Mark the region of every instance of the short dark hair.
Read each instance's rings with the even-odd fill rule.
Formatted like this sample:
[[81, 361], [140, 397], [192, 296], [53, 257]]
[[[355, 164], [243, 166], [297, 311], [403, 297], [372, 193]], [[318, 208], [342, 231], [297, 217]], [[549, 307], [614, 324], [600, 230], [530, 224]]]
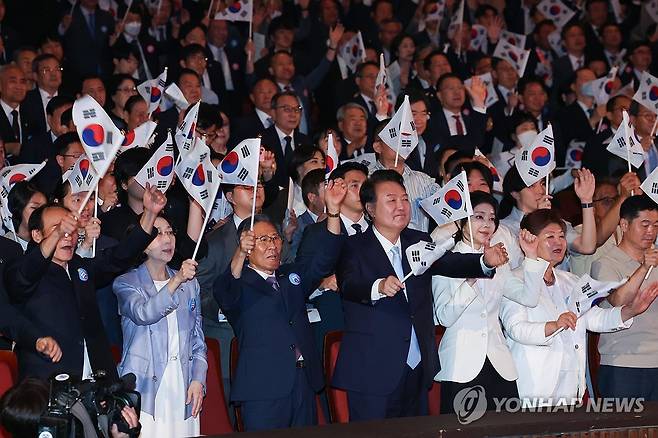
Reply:
[[444, 82], [449, 79], [458, 79], [463, 84], [463, 80], [455, 73], [449, 72], [448, 73], [444, 73], [438, 80], [437, 82], [436, 89], [438, 91], [440, 90], [443, 83]]
[[20, 181], [13, 186], [9, 192], [7, 200], [8, 208], [12, 216], [12, 224], [16, 233], [22, 222], [22, 213], [32, 197], [37, 193], [41, 193], [35, 185], [30, 182], [24, 181]]
[[43, 217], [46, 210], [51, 209], [60, 209], [64, 210], [68, 212], [69, 210], [61, 204], [52, 202], [48, 202], [34, 210], [31, 215], [28, 221], [28, 228], [30, 232], [37, 230], [39, 231], [43, 231], [44, 227]]
[[535, 76], [531, 76], [525, 77], [524, 75], [519, 81], [517, 86], [520, 94], [523, 94], [526, 90], [528, 86], [535, 84], [541, 86], [542, 90], [548, 95], [548, 91], [545, 82], [539, 78]]
[[477, 171], [481, 174], [489, 188], [490, 192], [494, 191], [493, 190], [493, 176], [490, 169], [482, 163], [478, 161], [472, 161], [468, 162], [459, 164], [455, 167], [451, 173], [451, 177], [455, 178], [454, 177], [463, 171], [465, 172], [468, 177], [472, 171]]
[[577, 21], [571, 21], [564, 25], [560, 35], [562, 40], [564, 40], [566, 33], [571, 29], [575, 27], [578, 27], [583, 33], [584, 34], [586, 33], [584, 25]]
[[395, 110], [397, 111], [404, 101], [405, 95], [406, 94], [409, 98], [410, 106], [418, 102], [423, 102], [425, 105], [428, 112], [430, 107], [429, 102], [425, 94], [420, 90], [414, 88], [410, 88], [405, 90], [404, 94], [401, 93], [397, 98], [395, 104]]
[[198, 28], [202, 30], [204, 34], [207, 34], [207, 27], [203, 24], [197, 21], [191, 20], [181, 25], [179, 33], [179, 40], [184, 40], [189, 33], [195, 29]]
[[65, 95], [56, 95], [51, 98], [46, 106], [46, 113], [49, 115], [53, 115], [56, 110], [67, 105], [71, 105], [75, 102], [73, 98]]
[[252, 87], [249, 89], [250, 93], [253, 93], [254, 89], [262, 82], [266, 81], [272, 83], [278, 90], [278, 87], [274, 80], [269, 77], [262, 77], [255, 81]]
[[207, 53], [204, 47], [199, 44], [193, 43], [183, 47], [181, 54], [181, 59], [187, 61], [192, 56], [200, 54], [206, 57]]
[[278, 106], [278, 102], [281, 98], [286, 96], [295, 98], [300, 106], [301, 104], [299, 98], [295, 92], [293, 91], [282, 91], [278, 92], [272, 97], [271, 102], [271, 108], [274, 109]]
[[493, 12], [495, 16], [499, 16], [498, 10], [494, 7], [488, 4], [482, 4], [477, 7], [477, 8], [475, 12], [475, 19], [479, 18], [483, 16], [489, 11]]
[[363, 62], [357, 66], [357, 68], [355, 74], [356, 77], [362, 77], [363, 70], [368, 66], [377, 68], [379, 71], [379, 65], [376, 63], [372, 61], [365, 61], [367, 62]]
[[636, 195], [630, 197], [623, 201], [620, 208], [620, 218], [625, 219], [630, 222], [634, 219], [638, 217], [641, 211], [658, 211], [658, 205], [645, 195]]
[[5, 429], [15, 437], [20, 437], [37, 436], [39, 421], [42, 414], [48, 405], [49, 395], [49, 390], [47, 384], [42, 380], [35, 378], [27, 378], [20, 383], [12, 387], [4, 394], [0, 400], [0, 422]]
[[144, 165], [148, 162], [153, 152], [146, 148], [133, 148], [124, 152], [116, 159], [114, 169], [114, 175], [116, 180], [117, 192], [120, 202], [125, 203], [127, 202], [127, 194], [122, 185], [123, 183], [127, 183], [130, 178], [136, 176]]
[[432, 59], [436, 56], [442, 56], [448, 60], [448, 58], [446, 54], [442, 51], [438, 49], [436, 49], [429, 53], [425, 58], [423, 62], [424, 69], [427, 70], [430, 68]]
[[[280, 236], [279, 230], [277, 226], [267, 215], [263, 214], [255, 214], [253, 222], [254, 226], [259, 223], [267, 223], [273, 226]], [[251, 226], [251, 217], [247, 217], [240, 223], [237, 229], [237, 234], [239, 240], [241, 234]]]
[[112, 51], [112, 58], [117, 60], [128, 59], [132, 55], [135, 59], [140, 60], [140, 54], [138, 49], [131, 45], [125, 44], [116, 44]]
[[209, 104], [202, 101], [199, 106], [196, 128], [200, 128], [204, 130], [214, 126], [218, 129], [223, 126], [223, 121], [220, 114], [220, 109], [218, 105]]
[[337, 168], [332, 171], [329, 177], [330, 180], [334, 180], [338, 178], [343, 178], [344, 180], [346, 174], [351, 171], [357, 171], [363, 173], [367, 179], [368, 175], [368, 168], [363, 164], [359, 162], [353, 161], [349, 161], [340, 164]]
[[81, 143], [80, 138], [76, 132], [68, 132], [61, 135], [54, 141], [53, 146], [55, 150], [57, 155], [63, 156], [66, 152], [69, 146], [73, 143]]
[[515, 111], [514, 115], [511, 118], [510, 125], [512, 129], [513, 134], [518, 126], [524, 123], [532, 123], [537, 131], [539, 130], [536, 118], [531, 114], [527, 112], [523, 111]]
[[319, 188], [321, 184], [324, 184], [325, 178], [325, 169], [314, 169], [307, 173], [302, 180], [301, 185], [302, 193], [302, 197], [304, 204], [308, 207], [310, 207], [310, 201], [307, 196], [312, 193], [312, 194], [319, 195]]
[[289, 166], [289, 174], [293, 181], [299, 184], [301, 183], [298, 168], [306, 162], [312, 159], [314, 155], [318, 152], [322, 155], [323, 159], [326, 159], [326, 155], [324, 151], [320, 148], [316, 146], [312, 145], [299, 145], [293, 152]]
[[177, 80], [177, 84], [180, 84], [180, 80], [181, 80], [183, 76], [188, 75], [194, 76], [201, 83], [201, 79], [196, 71], [193, 70], [188, 68], [182, 68], [179, 73]]
[[280, 55], [284, 55], [287, 56], [293, 60], [294, 63], [294, 58], [292, 54], [286, 50], [278, 50], [274, 52], [270, 58], [269, 65], [270, 66], [272, 66], [275, 58], [276, 57]]
[[626, 98], [630, 100], [632, 100], [632, 99], [625, 95], [621, 94], [614, 96], [609, 99], [606, 104], [606, 111], [611, 113], [614, 109], [617, 102], [620, 98]]
[[13, 55], [12, 53], [13, 61], [17, 63], [19, 57], [21, 53], [30, 51], [28, 52], [38, 53], [37, 49], [32, 46], [31, 46], [23, 45], [25, 46], [21, 46], [14, 50]]
[[388, 169], [382, 169], [374, 172], [370, 176], [362, 185], [359, 194], [361, 203], [365, 207], [367, 203], [372, 203], [376, 201], [376, 186], [381, 183], [388, 182], [393, 182], [399, 184], [402, 188], [406, 190], [402, 176], [394, 170]]
[[554, 209], [538, 209], [533, 212], [526, 214], [520, 222], [520, 229], [526, 229], [537, 237], [545, 227], [551, 224], [557, 224], [561, 227], [562, 231], [566, 233], [567, 227], [558, 210]]
[[48, 53], [44, 53], [40, 54], [36, 57], [35, 58], [32, 63], [32, 71], [37, 74], [41, 63], [48, 60], [53, 60], [57, 61], [58, 65], [60, 62], [58, 58], [52, 54]]
[[142, 102], [146, 103], [145, 99], [141, 96], [141, 95], [137, 94], [129, 97], [126, 101], [124, 105], [124, 110], [129, 113], [132, 112], [133, 108], [137, 103]]

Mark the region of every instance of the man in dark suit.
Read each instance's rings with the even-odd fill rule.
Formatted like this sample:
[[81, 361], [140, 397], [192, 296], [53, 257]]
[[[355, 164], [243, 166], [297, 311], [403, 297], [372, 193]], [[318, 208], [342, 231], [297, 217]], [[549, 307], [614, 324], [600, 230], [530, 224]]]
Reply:
[[227, 21], [212, 19], [209, 24], [207, 38], [207, 49], [210, 54], [208, 68], [212, 89], [219, 96], [220, 108], [230, 116], [236, 116], [239, 112], [239, 105], [235, 105], [235, 102], [241, 102], [245, 93], [243, 80], [244, 76], [245, 55], [242, 45], [236, 38], [229, 38], [229, 26]]
[[373, 153], [372, 142], [371, 136], [368, 132], [367, 119], [368, 121], [368, 113], [366, 108], [356, 103], [347, 103], [339, 108], [336, 116], [341, 139], [341, 150], [339, 158], [345, 160], [355, 158], [366, 153]]
[[278, 88], [274, 82], [268, 78], [262, 78], [257, 81], [252, 88], [249, 98], [254, 106], [253, 111], [245, 116], [237, 119], [231, 124], [231, 137], [229, 141], [229, 146], [233, 147], [246, 138], [254, 138], [268, 128], [274, 125], [273, 112], [271, 107], [272, 97], [278, 92]]
[[27, 91], [26, 86], [26, 77], [22, 70], [14, 64], [10, 64], [2, 67], [0, 71], [0, 106], [2, 110], [0, 112], [0, 139], [4, 142], [4, 146], [9, 159], [13, 156], [19, 156], [22, 142], [28, 139], [33, 132], [33, 123], [29, 118], [29, 116], [21, 106], [21, 104], [25, 99]]
[[46, 108], [49, 101], [54, 97], [58, 95], [59, 89], [62, 83], [62, 72], [59, 60], [54, 55], [48, 54], [41, 54], [33, 61], [33, 73], [36, 80], [36, 87], [28, 92], [22, 104], [23, 110], [34, 124], [33, 128], [35, 133], [45, 132], [48, 128], [46, 120]]
[[331, 272], [338, 257], [341, 244], [339, 210], [347, 189], [342, 179], [329, 183], [325, 191], [328, 218], [327, 229], [315, 243], [325, 249], [313, 257], [281, 266], [282, 239], [275, 226], [266, 216], [255, 216], [253, 230], [248, 230], [249, 222], [245, 221], [239, 228], [240, 244], [233, 257], [230, 267], [215, 284], [214, 295], [236, 333], [240, 350], [236, 373], [231, 390], [231, 401], [240, 404], [246, 431], [312, 425], [316, 423], [315, 393], [321, 390], [324, 385], [321, 365], [307, 316], [305, 300], [319, 280]]
[[639, 86], [643, 72], [651, 72], [650, 69], [653, 61], [652, 52], [652, 45], [647, 41], [639, 41], [634, 43], [629, 47], [628, 54], [628, 59], [629, 61], [624, 70], [619, 73], [620, 78], [623, 84], [627, 84], [633, 81], [635, 91]]
[[[155, 236], [153, 232], [153, 224], [158, 214], [166, 204], [166, 197], [153, 186], [144, 194], [144, 212], [137, 227], [115, 247], [100, 252], [94, 259], [82, 259], [74, 253], [79, 222], [73, 213], [60, 205], [47, 204], [34, 211], [30, 218], [30, 228], [32, 240], [25, 255], [8, 266], [4, 274], [4, 280], [11, 300], [35, 326], [53, 333], [60, 344], [63, 353], [61, 362], [52, 364], [30, 350], [18, 350], [18, 359], [21, 376], [49, 377], [54, 373], [68, 373], [88, 378], [95, 370], [105, 370], [110, 378], [117, 379], [117, 374], [101, 319], [96, 299], [96, 287], [111, 283], [114, 277], [130, 267]], [[53, 315], [53, 309], [57, 309], [57, 314]]]
[[351, 102], [358, 104], [367, 110], [368, 114], [368, 133], [372, 133], [379, 120], [387, 119], [387, 113], [378, 116], [378, 111], [375, 93], [375, 86], [376, 80], [379, 70], [379, 65], [373, 62], [364, 62], [357, 67], [355, 78], [355, 82], [359, 91], [352, 97]]
[[576, 71], [581, 68], [587, 67], [591, 57], [587, 50], [584, 26], [580, 22], [572, 21], [563, 27], [561, 34], [562, 38], [567, 54], [554, 60], [553, 67], [552, 101], [557, 104], [562, 93], [567, 92], [573, 76]]
[[117, 38], [113, 45], [113, 50], [120, 50], [127, 51], [131, 47], [136, 55], [138, 62], [137, 73], [138, 77], [136, 81], [141, 82], [155, 78], [161, 73], [162, 68], [160, 64], [157, 41], [147, 32], [142, 30], [142, 19], [138, 7], [132, 5], [130, 9], [127, 13], [122, 11], [125, 15], [125, 20], [122, 33]]
[[437, 139], [441, 147], [455, 146], [464, 151], [473, 153], [475, 147], [484, 144], [487, 120], [485, 103], [486, 95], [486, 86], [474, 76], [469, 92], [472, 107], [466, 106], [466, 88], [463, 82], [456, 74], [448, 73], [442, 76], [437, 83], [438, 95], [440, 106], [432, 109], [431, 119], [437, 130]]
[[326, 169], [322, 168], [310, 170], [301, 181], [302, 199], [306, 210], [297, 217], [297, 226], [292, 236], [290, 252], [292, 257], [296, 256], [305, 228], [323, 219], [325, 207], [324, 202], [324, 186]]
[[432, 310], [431, 275], [441, 275], [458, 278], [476, 278], [490, 276], [494, 268], [508, 261], [503, 244], [486, 248], [483, 255], [445, 253], [425, 274], [410, 277], [404, 284], [400, 281], [411, 269], [405, 253], [408, 247], [420, 241], [431, 241], [429, 234], [407, 229], [410, 218], [410, 207], [401, 175], [391, 169], [374, 172], [361, 188], [360, 199], [373, 222], [365, 233], [347, 239], [341, 254], [337, 271], [338, 285], [342, 296], [346, 325], [333, 379], [333, 386], [347, 390], [351, 421], [370, 420], [427, 414], [428, 390], [439, 367], [434, 334], [434, 322]]
[[493, 124], [492, 132], [494, 137], [503, 143], [508, 148], [513, 147], [513, 142], [510, 136], [510, 119], [514, 114], [519, 102], [517, 87], [519, 78], [518, 73], [514, 67], [506, 60], [494, 57], [493, 62], [494, 69], [492, 75], [495, 81], [495, 92], [499, 100], [487, 109], [487, 114], [491, 117]]
[[297, 95], [291, 91], [284, 91], [276, 94], [272, 99], [271, 106], [273, 113], [274, 125], [262, 132], [261, 142], [262, 146], [274, 153], [277, 167], [274, 179], [275, 183], [282, 187], [287, 187], [288, 183], [289, 171], [288, 167], [292, 157], [292, 152], [298, 147], [302, 145], [312, 145], [311, 140], [305, 135], [300, 133], [298, 129], [302, 115], [302, 107]]

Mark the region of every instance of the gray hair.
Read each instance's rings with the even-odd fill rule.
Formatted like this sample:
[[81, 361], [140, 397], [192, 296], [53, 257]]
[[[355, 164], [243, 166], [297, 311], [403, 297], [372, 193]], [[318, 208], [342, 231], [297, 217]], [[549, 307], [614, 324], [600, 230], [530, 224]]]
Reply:
[[363, 111], [365, 117], [368, 118], [368, 111], [361, 105], [357, 103], [351, 102], [346, 104], [345, 104], [338, 109], [336, 114], [336, 118], [338, 122], [340, 122], [344, 120], [346, 112], [351, 109], [357, 109]]

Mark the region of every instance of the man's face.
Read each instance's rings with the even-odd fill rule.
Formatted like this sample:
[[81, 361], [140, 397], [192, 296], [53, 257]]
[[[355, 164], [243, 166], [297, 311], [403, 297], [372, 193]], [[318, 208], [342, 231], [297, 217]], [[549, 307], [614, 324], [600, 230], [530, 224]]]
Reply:
[[201, 85], [200, 81], [198, 77], [190, 74], [186, 74], [181, 76], [179, 80], [179, 87], [187, 101], [191, 104], [198, 102], [201, 98]]
[[443, 74], [452, 72], [452, 68], [447, 58], [443, 55], [437, 55], [432, 56], [429, 67], [430, 79], [431, 85], [435, 86], [437, 81]]
[[418, 136], [422, 135], [426, 131], [427, 124], [429, 117], [429, 113], [426, 105], [424, 101], [419, 101], [410, 105], [414, 122]]
[[450, 111], [455, 112], [460, 111], [465, 101], [465, 87], [461, 80], [457, 78], [448, 78], [442, 81], [441, 87], [437, 93], [440, 101], [444, 108], [448, 109]]
[[372, 17], [374, 22], [379, 26], [384, 20], [393, 19], [393, 7], [391, 3], [385, 2], [381, 2], [376, 5], [376, 9], [372, 13]]
[[383, 47], [390, 47], [393, 40], [399, 35], [402, 30], [401, 24], [399, 22], [389, 21], [381, 26], [379, 34], [379, 39]]
[[263, 271], [272, 272], [279, 268], [281, 255], [282, 241], [275, 227], [269, 223], [263, 222], [254, 224], [253, 230], [256, 240], [256, 244], [254, 248], [248, 256], [249, 263], [255, 268]]
[[359, 140], [365, 137], [367, 133], [367, 117], [361, 109], [357, 108], [350, 108], [345, 111], [343, 120], [339, 123], [339, 127], [345, 139], [351, 141]]
[[48, 125], [50, 129], [56, 136], [59, 136], [69, 131], [66, 126], [61, 125], [61, 114], [72, 107], [71, 103], [61, 106], [54, 111], [52, 115], [48, 115], [47, 120]]
[[517, 82], [519, 78], [516, 69], [508, 62], [504, 60], [499, 60], [496, 66], [495, 71], [495, 75], [499, 84], [506, 88], [511, 90], [515, 89]]
[[344, 178], [347, 188], [347, 193], [344, 201], [341, 207], [353, 212], [361, 212], [363, 209], [360, 199], [359, 191], [362, 185], [368, 177], [362, 172], [353, 170], [346, 172]]
[[181, 45], [185, 46], [191, 44], [198, 44], [204, 47], [206, 46], [206, 36], [202, 29], [198, 27], [196, 27], [187, 34]]
[[41, 46], [41, 52], [45, 54], [51, 54], [58, 59], [60, 63], [63, 59], [64, 53], [62, 45], [59, 41], [46, 40]]
[[229, 32], [228, 31], [228, 23], [224, 20], [215, 20], [217, 19], [211, 21], [208, 31], [208, 39], [210, 43], [217, 47], [223, 47], [228, 39]]
[[635, 129], [637, 135], [642, 138], [646, 136], [650, 135], [653, 125], [656, 120], [656, 114], [644, 106], [640, 104], [638, 114], [634, 116], [630, 116], [630, 120]]
[[290, 29], [281, 28], [276, 30], [272, 36], [272, 38], [274, 45], [277, 49], [282, 49], [286, 50], [291, 49], [293, 44], [294, 38], [294, 31]]
[[483, 56], [483, 57], [479, 59], [476, 63], [475, 68], [475, 75], [481, 75], [492, 72], [493, 70], [492, 61], [491, 57], [487, 56]]
[[274, 116], [275, 124], [281, 129], [286, 132], [289, 132], [297, 128], [301, 119], [301, 107], [297, 98], [292, 96], [282, 96], [278, 99], [276, 108], [274, 108]]
[[618, 49], [622, 42], [622, 34], [618, 26], [608, 25], [603, 29], [601, 37], [604, 47]]
[[30, 50], [22, 50], [18, 56], [16, 64], [23, 71], [25, 75], [32, 75], [32, 67], [33, 61], [36, 57], [36, 53]]
[[591, 2], [588, 6], [587, 13], [589, 20], [593, 25], [598, 27], [602, 25], [607, 21], [608, 11], [608, 2]]
[[128, 114], [128, 119], [127, 121], [129, 131], [139, 126], [145, 122], [149, 119], [148, 114], [148, 106], [146, 102], [142, 100], [140, 100], [132, 106], [131, 110]]
[[106, 90], [104, 84], [100, 79], [96, 78], [92, 78], [83, 81], [81, 90], [81, 94], [83, 95], [87, 94], [94, 98], [101, 106], [104, 106], [106, 101]]
[[139, 65], [138, 59], [131, 53], [126, 58], [116, 59], [113, 61], [115, 66], [116, 72], [122, 74], [126, 74], [132, 76], [136, 72]]
[[643, 45], [636, 48], [633, 51], [630, 56], [630, 60], [634, 68], [635, 68], [641, 71], [645, 71], [649, 69], [652, 59], [651, 49], [648, 47]]
[[597, 186], [594, 193], [593, 200], [596, 223], [599, 224], [611, 209], [618, 196], [616, 185], [606, 183]]
[[192, 70], [196, 72], [199, 76], [203, 75], [206, 69], [207, 65], [207, 59], [204, 53], [194, 53], [187, 57], [184, 62], [183, 66]]
[[622, 218], [620, 223], [623, 233], [622, 241], [628, 242], [633, 248], [645, 250], [651, 248], [656, 239], [658, 231], [658, 211], [650, 210], [639, 211], [638, 217], [629, 221]]
[[250, 95], [250, 97], [255, 107], [265, 112], [269, 112], [271, 108], [271, 101], [273, 96], [277, 93], [277, 89], [276, 85], [269, 80], [262, 80], [257, 83]]
[[394, 182], [379, 182], [375, 187], [375, 202], [366, 206], [375, 226], [379, 229], [393, 229], [400, 232], [409, 225], [410, 217], [410, 203], [405, 188]]
[[572, 26], [565, 34], [564, 39], [564, 44], [568, 52], [571, 53], [580, 54], [585, 49], [586, 41], [584, 33], [580, 27], [576, 26]]
[[292, 80], [295, 74], [295, 67], [292, 56], [286, 53], [277, 53], [271, 60], [270, 72], [273, 76], [276, 82], [280, 82], [287, 83]]
[[[253, 199], [253, 195], [254, 191], [252, 186], [236, 186], [233, 190], [227, 194], [227, 199], [232, 206], [237, 215], [242, 218], [250, 216]], [[257, 211], [261, 209], [264, 201], [264, 188], [260, 183], [256, 192], [256, 209]]]
[[52, 59], [47, 59], [39, 63], [37, 72], [36, 73], [36, 80], [39, 87], [45, 90], [57, 90], [60, 86], [62, 82], [62, 73], [59, 61]]
[[621, 96], [616, 98], [612, 111], [607, 113], [607, 117], [611, 122], [613, 127], [616, 128], [620, 125], [623, 119], [623, 111], [629, 111], [631, 103], [631, 99], [626, 97]]
[[320, 4], [322, 21], [327, 25], [334, 26], [338, 19], [338, 9], [334, 0], [321, 0]]
[[73, 167], [78, 158], [85, 152], [80, 142], [72, 142], [68, 147], [63, 155], [57, 155], [56, 159], [60, 167], [62, 173]]
[[579, 99], [585, 97], [582, 93], [582, 88], [585, 83], [592, 81], [596, 79], [596, 75], [592, 70], [588, 69], [582, 69], [577, 72], [575, 87], [575, 92]]
[[[58, 207], [52, 207], [46, 209], [43, 213], [43, 229], [32, 232], [32, 237], [35, 242], [39, 243], [44, 239], [51, 235], [65, 216], [69, 214], [68, 210]], [[52, 259], [56, 263], [64, 263], [70, 261], [73, 256], [77, 242], [77, 235], [70, 235], [66, 236], [62, 236], [58, 242]]]
[[551, 24], [545, 24], [540, 27], [535, 37], [535, 40], [537, 44], [541, 49], [546, 50], [550, 50], [551, 48], [549, 41], [549, 35], [556, 30], [555, 26]]
[[372, 98], [374, 97], [374, 91], [376, 80], [378, 73], [378, 68], [372, 65], [366, 65], [361, 71], [360, 75], [356, 77], [355, 81], [360, 93]]
[[548, 97], [544, 89], [540, 84], [534, 83], [529, 83], [525, 88], [521, 96], [521, 99], [525, 109], [533, 114], [540, 113], [546, 104]]
[[0, 92], [3, 100], [12, 105], [19, 105], [25, 98], [27, 90], [27, 85], [25, 75], [21, 69], [12, 67], [6, 69], [0, 77]]

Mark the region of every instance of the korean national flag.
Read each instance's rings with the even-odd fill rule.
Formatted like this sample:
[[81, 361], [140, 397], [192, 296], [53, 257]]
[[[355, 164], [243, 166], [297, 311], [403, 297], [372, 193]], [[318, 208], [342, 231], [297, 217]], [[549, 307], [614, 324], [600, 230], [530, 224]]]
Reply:
[[552, 126], [549, 124], [547, 128], [540, 132], [535, 139], [527, 148], [523, 148], [515, 154], [515, 164], [520, 175], [524, 182], [528, 187], [551, 173], [556, 166], [555, 162], [554, 141]]
[[356, 72], [356, 68], [360, 63], [365, 61], [365, 49], [361, 33], [360, 31], [344, 44], [339, 51], [338, 55], [343, 61], [347, 67], [352, 73]]
[[501, 39], [512, 45], [525, 50], [526, 42], [526, 36], [522, 34], [511, 32], [507, 30], [502, 30], [500, 36]]
[[[498, 96], [496, 92], [494, 87], [491, 73], [490, 72], [477, 76], [486, 87], [487, 95], [486, 94], [485, 105], [487, 109], [498, 101]], [[472, 78], [467, 78], [464, 82], [466, 86], [470, 88], [472, 82]]]
[[125, 138], [117, 152], [117, 156], [130, 149], [138, 147], [148, 147], [158, 123], [148, 120], [132, 130], [125, 133]]
[[408, 247], [405, 252], [408, 262], [414, 275], [418, 276], [421, 275], [429, 269], [435, 261], [439, 259], [449, 250], [454, 246], [454, 240], [450, 238], [438, 243], [432, 242], [420, 241]]
[[70, 185], [72, 194], [75, 194], [92, 190], [94, 190], [98, 177], [98, 176], [90, 162], [89, 158], [84, 154], [82, 154], [71, 169], [67, 171], [63, 174], [62, 179], [64, 182], [68, 181]]
[[207, 145], [200, 139], [196, 139], [194, 147], [191, 152], [182, 157], [178, 164], [175, 167], [175, 171], [178, 178], [192, 198], [198, 202], [206, 214], [210, 214], [213, 206], [220, 183], [220, 179], [217, 170], [213, 165], [210, 159], [210, 151]]
[[560, 0], [543, 0], [537, 5], [537, 9], [545, 18], [550, 20], [560, 29], [564, 27], [564, 25], [568, 23], [575, 14], [573, 10], [568, 7]]
[[484, 26], [477, 24], [473, 24], [471, 28], [471, 33], [470, 50], [476, 51], [480, 51], [486, 53], [488, 47], [487, 34], [486, 28]]
[[249, 22], [252, 21], [253, 13], [253, 0], [231, 0], [226, 3], [227, 7], [216, 13], [215, 18], [216, 20], [239, 21]]
[[12, 166], [7, 166], [0, 170], [0, 179], [3, 187], [8, 193], [15, 183], [22, 181], [30, 181], [39, 171], [45, 167], [46, 161], [44, 161], [38, 164], [20, 164]]
[[658, 114], [658, 79], [645, 71], [642, 73], [642, 77], [640, 81], [640, 85], [637, 91], [633, 97], [633, 99], [650, 110]]
[[175, 131], [174, 140], [179, 152], [182, 157], [191, 152], [194, 143], [196, 126], [200, 103], [198, 101], [187, 113], [184, 119]]
[[483, 162], [489, 169], [492, 175], [493, 179], [493, 188], [495, 192], [503, 193], [502, 180], [497, 170], [490, 160], [478, 149], [480, 148], [475, 148], [474, 157], [480, 157]]
[[568, 309], [580, 317], [590, 309], [595, 301], [601, 298], [607, 297], [612, 291], [625, 283], [626, 279], [616, 282], [603, 282], [592, 279], [589, 275], [585, 274], [573, 285], [571, 293], [567, 299], [567, 305]]
[[406, 159], [413, 150], [418, 144], [418, 137], [412, 115], [408, 96], [405, 96], [403, 103], [396, 112], [384, 129], [380, 132], [379, 136], [383, 142], [387, 144], [390, 148], [394, 150], [402, 157]]
[[335, 170], [339, 163], [338, 155], [335, 147], [333, 134], [329, 132], [327, 142], [326, 165], [326, 174], [327, 178], [333, 170]]
[[259, 137], [252, 139], [247, 139], [243, 141], [227, 154], [218, 167], [219, 172], [222, 184], [230, 184], [254, 186], [258, 183], [258, 171], [261, 141]]
[[644, 193], [648, 196], [655, 202], [658, 204], [658, 168], [656, 168], [644, 181], [640, 187]]
[[114, 159], [118, 150], [121, 146], [124, 140], [124, 136], [97, 101], [88, 95], [86, 95], [75, 101], [72, 112], [75, 125], [83, 147], [93, 166], [101, 179], [104, 176]]
[[572, 140], [570, 143], [566, 153], [565, 162], [565, 167], [578, 169], [582, 167], [582, 159], [584, 148], [586, 142], [582, 141], [578, 141]]
[[167, 79], [167, 69], [166, 67], [161, 75], [154, 79], [145, 81], [137, 86], [137, 90], [147, 103], [148, 105], [148, 115], [150, 118], [151, 114], [159, 112], [160, 108], [160, 104], [163, 96]]
[[135, 177], [135, 181], [143, 187], [146, 187], [147, 182], [150, 186], [154, 186], [165, 194], [173, 179], [174, 175], [174, 147], [171, 133], [168, 133], [167, 138], [138, 173]]
[[452, 179], [433, 195], [421, 201], [420, 206], [440, 225], [456, 221], [469, 216], [473, 213], [465, 170], [461, 173]]
[[493, 56], [504, 60], [510, 63], [514, 67], [517, 72], [519, 77], [523, 77], [529, 56], [530, 51], [510, 44], [505, 41], [501, 38], [498, 43], [494, 51]]
[[629, 161], [632, 166], [638, 168], [644, 163], [644, 152], [639, 139], [635, 133], [634, 129], [630, 123], [629, 117], [626, 111], [623, 111], [622, 116], [622, 122], [619, 126], [613, 138], [607, 146], [607, 150], [617, 156], [625, 160]]
[[[179, 87], [175, 83], [171, 83], [164, 91], [166, 99], [165, 100], [171, 102], [181, 111], [185, 111], [189, 107], [189, 103], [186, 99]], [[165, 104], [164, 100], [160, 102]], [[163, 105], [161, 105], [161, 110], [163, 109]]]
[[618, 67], [613, 66], [606, 76], [592, 81], [592, 88], [595, 93], [595, 100], [598, 105], [603, 105], [607, 103], [611, 96], [618, 88], [615, 79], [618, 71]]

